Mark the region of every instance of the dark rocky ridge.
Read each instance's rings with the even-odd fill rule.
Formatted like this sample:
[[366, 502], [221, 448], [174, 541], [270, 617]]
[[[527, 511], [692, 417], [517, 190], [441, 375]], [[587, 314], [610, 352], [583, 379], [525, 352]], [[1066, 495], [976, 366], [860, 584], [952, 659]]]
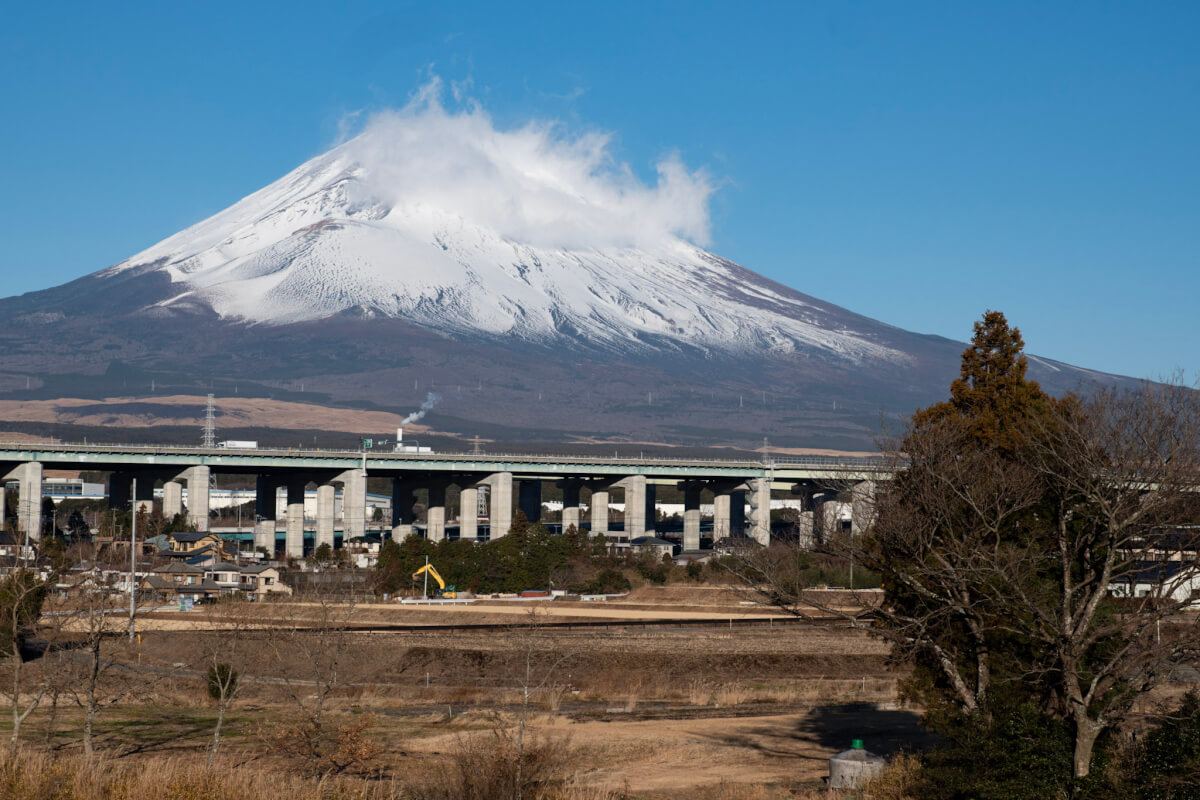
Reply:
[[[260, 396], [334, 406], [409, 412], [434, 390], [443, 398], [424, 421], [439, 430], [470, 436], [478, 434], [516, 447], [534, 440], [546, 444], [590, 439], [694, 448], [732, 446], [752, 451], [768, 436], [773, 446], [871, 450], [884, 418], [896, 419], [945, 396], [965, 344], [899, 330], [823, 304], [910, 358], [910, 364], [852, 363], [816, 349], [785, 355], [732, 356], [681, 347], [617, 353], [569, 339], [550, 345], [500, 337], [447, 335], [397, 319], [350, 311], [323, 320], [273, 326], [224, 321], [204, 306], [174, 304], [168, 312], [152, 304], [177, 293], [163, 272], [140, 268], [111, 276], [91, 275], [55, 288], [0, 301], [0, 399], [141, 397], [157, 393]], [[1127, 379], [1032, 360], [1029, 373], [1054, 394]]]

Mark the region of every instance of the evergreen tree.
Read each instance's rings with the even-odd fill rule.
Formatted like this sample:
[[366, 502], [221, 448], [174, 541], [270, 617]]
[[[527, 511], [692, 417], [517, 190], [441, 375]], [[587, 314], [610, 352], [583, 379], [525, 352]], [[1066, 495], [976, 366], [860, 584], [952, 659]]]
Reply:
[[1022, 445], [1030, 417], [1037, 415], [1045, 416], [1052, 409], [1052, 401], [1035, 382], [1026, 377], [1028, 362], [1023, 353], [1024, 343], [1018, 328], [1010, 328], [1003, 312], [989, 310], [975, 325], [971, 344], [962, 354], [960, 377], [951, 383], [949, 399], [914, 413], [912, 421], [914, 430], [919, 432], [931, 426], [953, 419], [965, 423], [968, 437], [977, 446], [997, 449], [1003, 453], [1013, 453]]

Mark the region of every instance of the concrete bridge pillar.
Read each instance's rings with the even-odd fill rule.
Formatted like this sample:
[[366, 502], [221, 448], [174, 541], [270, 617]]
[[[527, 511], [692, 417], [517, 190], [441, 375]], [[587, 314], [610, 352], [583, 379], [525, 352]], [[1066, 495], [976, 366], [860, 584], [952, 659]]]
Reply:
[[747, 481], [747, 487], [749, 491], [750, 519], [750, 536], [761, 545], [766, 546], [770, 545], [770, 511], [771, 489], [770, 481], [764, 478], [760, 478]]
[[176, 480], [169, 480], [164, 482], [163, 487], [163, 499], [162, 512], [165, 519], [170, 520], [183, 512], [182, 484]]
[[17, 480], [19, 485], [18, 495], [17, 527], [19, 532], [26, 533], [32, 542], [39, 541], [41, 534], [42, 516], [41, 512], [42, 502], [43, 465], [39, 462], [27, 462], [18, 466], [2, 478], [6, 480]]
[[736, 490], [730, 493], [730, 518], [729, 527], [731, 535], [738, 538], [745, 537], [746, 533], [746, 492], [743, 490]]
[[700, 481], [686, 481], [679, 484], [679, 488], [684, 492], [684, 510], [683, 519], [684, 525], [682, 550], [687, 551], [698, 551], [700, 547], [701, 516], [700, 512], [701, 496], [703, 485]]
[[400, 542], [413, 533], [413, 523], [415, 522], [413, 489], [412, 485], [398, 478], [392, 478], [392, 540]]
[[656, 486], [653, 484], [647, 484], [645, 488], [645, 525], [644, 534], [652, 536], [656, 534], [657, 520]]
[[274, 559], [276, 555], [276, 521], [273, 519], [257, 520], [254, 529], [254, 547], [256, 551], [260, 549], [265, 550], [268, 558]]
[[478, 516], [479, 490], [477, 485], [470, 483], [460, 486], [459, 539], [478, 541]]
[[445, 539], [446, 493], [447, 484], [439, 482], [429, 484], [428, 494], [426, 538], [431, 541], [439, 542]]
[[306, 481], [301, 477], [291, 477], [287, 483], [287, 498], [285, 536], [285, 550], [287, 557], [299, 559], [303, 557], [304, 507]]
[[494, 540], [507, 535], [510, 531], [512, 522], [512, 474], [508, 472], [500, 472], [489, 476], [485, 482], [489, 485], [490, 505], [489, 519], [490, 523], [490, 539]]
[[727, 537], [738, 538], [745, 536], [745, 492], [741, 485], [732, 486], [727, 482], [719, 482], [713, 485], [714, 497], [714, 542]]
[[805, 481], [794, 485], [791, 490], [792, 494], [799, 495], [801, 502], [801, 508], [799, 518], [797, 522], [798, 534], [798, 543], [807, 550], [815, 545], [814, 502], [814, 487]]
[[[187, 520], [199, 531], [209, 530], [210, 490], [211, 470], [207, 465], [199, 465], [186, 469], [168, 482], [178, 484], [181, 480], [187, 482]], [[164, 483], [164, 516], [168, 516], [167, 511], [167, 485]], [[173, 513], [180, 513], [180, 509], [176, 509]]]
[[188, 494], [188, 520], [201, 531], [209, 531], [210, 497], [210, 485], [211, 475], [210, 466], [200, 465], [187, 470]]
[[869, 480], [858, 482], [853, 488], [851, 494], [852, 533], [856, 535], [863, 533], [873, 522], [875, 512], [876, 496], [876, 482]]
[[153, 473], [142, 472], [133, 476], [137, 479], [135, 494], [136, 510], [143, 510], [148, 513], [153, 510], [155, 477]]
[[580, 497], [581, 481], [577, 479], [564, 479], [557, 484], [563, 492], [562, 527], [563, 533], [570, 527], [575, 527], [577, 531], [581, 530], [580, 526], [581, 520]]
[[327, 544], [332, 548], [335, 543], [335, 528], [336, 488], [330, 483], [321, 483], [317, 488], [316, 533], [314, 547], [319, 547], [323, 544]]
[[[647, 535], [647, 483], [644, 475], [634, 475], [621, 480], [618, 485], [624, 488], [624, 526], [625, 536], [630, 540]], [[650, 518], [650, 527], [653, 531], [653, 517], [651, 511]]]
[[596, 484], [593, 488], [590, 501], [591, 535], [609, 535], [609, 493], [606, 483], [602, 489], [600, 484]]
[[256, 519], [254, 535], [254, 549], [263, 548], [271, 558], [275, 558], [276, 550], [277, 490], [279, 483], [276, 477], [267, 475], [258, 475], [256, 479]]
[[731, 492], [719, 491], [714, 494], [714, 520], [713, 535], [714, 543], [731, 536]]
[[333, 480], [343, 483], [343, 541], [347, 543], [351, 539], [364, 536], [366, 531], [366, 471], [360, 468], [354, 468], [343, 472]]
[[109, 478], [108, 503], [109, 508], [123, 511], [131, 509], [131, 491], [132, 475], [126, 472], [111, 472]]
[[518, 505], [528, 521], [532, 523], [540, 522], [542, 509], [542, 484], [540, 480], [520, 480], [518, 490]]

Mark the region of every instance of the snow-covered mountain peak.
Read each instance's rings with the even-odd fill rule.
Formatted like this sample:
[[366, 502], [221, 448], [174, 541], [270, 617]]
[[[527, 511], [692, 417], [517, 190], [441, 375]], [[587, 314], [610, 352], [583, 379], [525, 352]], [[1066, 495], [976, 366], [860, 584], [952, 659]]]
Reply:
[[225, 210], [109, 269], [105, 274], [152, 270], [166, 273], [177, 291], [156, 305], [157, 313], [205, 305], [224, 318], [274, 325], [325, 318], [350, 310], [395, 317], [450, 334], [497, 336], [616, 349], [701, 347], [729, 352], [785, 352], [819, 350], [839, 359], [904, 361], [904, 356], [879, 341], [877, 324], [769, 281], [692, 244], [707, 238], [709, 180], [670, 158], [658, 166], [658, 183], [646, 186], [609, 156], [607, 137], [592, 135], [567, 140], [551, 125], [500, 131], [478, 108], [451, 114], [427, 96], [406, 110], [378, 117], [361, 135], [318, 157]]

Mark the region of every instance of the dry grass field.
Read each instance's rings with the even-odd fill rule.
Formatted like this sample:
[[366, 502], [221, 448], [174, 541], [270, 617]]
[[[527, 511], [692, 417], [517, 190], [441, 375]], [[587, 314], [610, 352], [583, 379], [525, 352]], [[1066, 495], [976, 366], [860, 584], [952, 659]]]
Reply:
[[[115, 765], [205, 764], [218, 714], [204, 678], [213, 663], [231, 664], [239, 674], [238, 690], [225, 715], [218, 768], [270, 773], [298, 780], [324, 773], [399, 797], [472, 796], [461, 787], [446, 791], [445, 781], [488, 772], [487, 760], [521, 745], [543, 761], [545, 797], [746, 798], [800, 797], [822, 790], [829, 756], [862, 737], [875, 752], [890, 754], [925, 743], [916, 712], [896, 706], [898, 674], [889, 667], [886, 647], [860, 628], [787, 624], [764, 627], [725, 627], [559, 630], [542, 627], [549, 620], [597, 618], [619, 620], [767, 617], [767, 610], [743, 605], [744, 598], [721, 589], [663, 588], [597, 607], [578, 603], [492, 603], [445, 608], [315, 602], [216, 605], [189, 613], [157, 612], [139, 620], [140, 642], [115, 635], [106, 639], [95, 726], [95, 749]], [[68, 678], [22, 725], [23, 744], [67, 757], [82, 750], [81, 679], [90, 663], [79, 647], [62, 647], [29, 664], [28, 685], [38, 680], [36, 670], [58, 670]], [[452, 630], [364, 631], [354, 626], [373, 624], [443, 624], [449, 618], [462, 627]], [[313, 718], [327, 739], [307, 750], [297, 744], [313, 738]], [[500, 622], [502, 627], [472, 631], [469, 624]], [[126, 623], [116, 615], [108, 622], [115, 632]]]

